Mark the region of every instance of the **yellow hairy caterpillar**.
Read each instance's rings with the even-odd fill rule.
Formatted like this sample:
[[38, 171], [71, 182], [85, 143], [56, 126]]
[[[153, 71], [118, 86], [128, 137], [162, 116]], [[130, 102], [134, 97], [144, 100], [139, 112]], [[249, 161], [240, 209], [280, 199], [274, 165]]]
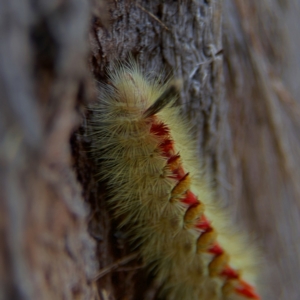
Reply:
[[128, 227], [131, 239], [138, 245], [140, 255], [145, 263], [156, 275], [157, 280], [162, 284], [162, 298], [170, 300], [218, 300], [222, 299], [233, 300], [260, 299], [254, 288], [255, 276], [253, 269], [253, 258], [245, 248], [243, 240], [239, 238], [224, 216], [217, 207], [199, 169], [199, 164], [196, 158], [195, 145], [189, 134], [189, 125], [183, 119], [178, 108], [172, 105], [176, 99], [176, 88], [171, 81], [162, 84], [148, 74], [144, 74], [136, 63], [131, 61], [109, 74], [110, 84], [102, 85], [100, 99], [93, 109], [90, 125], [94, 155], [99, 162], [101, 178], [107, 181], [110, 192], [109, 203], [116, 217], [121, 220], [119, 225]]

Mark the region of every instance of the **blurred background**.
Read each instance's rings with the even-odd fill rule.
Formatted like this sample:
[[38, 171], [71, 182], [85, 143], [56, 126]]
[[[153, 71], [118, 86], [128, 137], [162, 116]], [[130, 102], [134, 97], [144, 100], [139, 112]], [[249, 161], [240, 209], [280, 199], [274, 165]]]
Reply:
[[[105, 204], [105, 187], [95, 179], [96, 170], [89, 154], [90, 140], [85, 134], [85, 123], [89, 116], [86, 107], [97, 98], [95, 82], [106, 80], [106, 72], [116, 60], [124, 61], [131, 53], [144, 68], [158, 72], [163, 67], [166, 74], [171, 74], [184, 82], [180, 97], [184, 113], [194, 125], [199, 157], [222, 203], [230, 210], [232, 219], [242, 231], [246, 232], [262, 254], [258, 259], [260, 277], [259, 283], [262, 299], [300, 300], [299, 280], [300, 276], [300, 201], [300, 107], [300, 60], [298, 52], [300, 48], [300, 0], [272, 0], [250, 1], [240, 0], [142, 1], [67, 0], [63, 1], [27, 0], [0, 0], [0, 275], [0, 299], [156, 299], [159, 288], [143, 269], [140, 261], [121, 260], [129, 256], [130, 250], [123, 233], [118, 231]], [[114, 266], [96, 282], [92, 278], [108, 266]]]

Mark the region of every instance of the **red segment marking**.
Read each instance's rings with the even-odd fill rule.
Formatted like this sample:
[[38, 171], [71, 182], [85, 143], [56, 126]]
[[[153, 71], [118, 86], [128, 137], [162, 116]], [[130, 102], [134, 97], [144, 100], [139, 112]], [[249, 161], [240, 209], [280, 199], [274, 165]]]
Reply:
[[183, 180], [189, 175], [189, 173], [185, 173], [185, 172], [182, 166], [180, 166], [176, 171], [176, 173], [178, 180], [182, 181]]
[[153, 123], [150, 129], [150, 132], [156, 135], [160, 136], [164, 136], [169, 134], [169, 128], [163, 123]]
[[[187, 191], [190, 185], [190, 183], [188, 179], [187, 178], [189, 175], [189, 173], [186, 173], [179, 181], [173, 189], [172, 191], [172, 195], [175, 191], [175, 193], [183, 194], [182, 193]], [[173, 176], [172, 178], [174, 178]]]
[[180, 155], [177, 154], [172, 156], [168, 159], [167, 164], [171, 164], [176, 161], [176, 160], [180, 158]]
[[187, 174], [186, 174], [181, 166], [179, 168], [173, 171], [173, 174], [176, 176], [170, 176], [173, 178], [178, 180], [179, 181], [183, 180]]
[[171, 157], [173, 153], [169, 153], [174, 151], [173, 146], [173, 141], [169, 139], [167, 139], [163, 141], [159, 146], [161, 148], [163, 153], [162, 154], [168, 157]]
[[169, 178], [172, 178], [178, 180], [179, 182], [183, 180], [184, 180], [184, 179], [188, 174], [189, 176], [189, 173], [185, 173], [182, 167], [181, 166], [175, 170], [172, 171], [173, 175], [169, 176]]
[[189, 205], [190, 207], [194, 205], [197, 205], [199, 202], [196, 196], [189, 190], [188, 190], [185, 195], [185, 198], [181, 200], [184, 203]]
[[242, 285], [239, 287], [235, 288], [235, 291], [240, 294], [249, 298], [252, 299], [260, 300], [260, 297], [257, 295], [252, 286], [241, 280], [238, 282]]
[[224, 250], [222, 249], [218, 243], [215, 243], [212, 247], [208, 249], [208, 252], [217, 256], [223, 254], [224, 252]]
[[190, 173], [184, 173], [184, 171], [182, 167], [179, 167], [176, 171], [178, 170], [178, 175], [182, 176], [180, 175], [184, 174], [182, 178], [180, 179], [178, 184], [177, 185], [182, 181], [184, 181], [189, 174]]
[[229, 279], [235, 279], [239, 278], [239, 274], [235, 270], [228, 266], [221, 272], [221, 274], [219, 275], [227, 277]]
[[203, 230], [205, 232], [210, 229], [211, 229], [211, 227], [210, 223], [205, 216], [206, 215], [202, 215], [201, 219], [199, 221], [196, 225], [196, 228]]

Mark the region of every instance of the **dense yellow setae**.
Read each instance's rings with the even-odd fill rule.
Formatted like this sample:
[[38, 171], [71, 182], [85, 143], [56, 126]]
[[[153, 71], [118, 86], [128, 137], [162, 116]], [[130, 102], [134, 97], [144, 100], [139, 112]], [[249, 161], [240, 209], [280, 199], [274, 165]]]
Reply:
[[210, 190], [201, 171], [201, 165], [197, 158], [195, 143], [191, 137], [189, 124], [180, 114], [179, 108], [174, 106], [176, 86], [170, 81], [162, 85], [158, 79], [154, 79], [148, 74], [143, 73], [135, 62], [131, 61], [110, 73], [110, 83], [101, 86], [99, 102], [92, 107], [92, 115], [89, 128], [93, 142], [93, 154], [99, 165], [100, 178], [107, 180], [110, 192], [108, 201], [116, 217], [120, 219], [120, 226], [127, 226], [132, 241], [138, 243], [140, 254], [145, 263], [156, 275], [163, 288], [162, 297], [169, 300], [185, 300], [260, 299], [254, 288], [256, 277], [254, 270], [255, 255], [246, 242], [229, 222], [229, 216], [224, 213], [214, 200], [214, 195]]

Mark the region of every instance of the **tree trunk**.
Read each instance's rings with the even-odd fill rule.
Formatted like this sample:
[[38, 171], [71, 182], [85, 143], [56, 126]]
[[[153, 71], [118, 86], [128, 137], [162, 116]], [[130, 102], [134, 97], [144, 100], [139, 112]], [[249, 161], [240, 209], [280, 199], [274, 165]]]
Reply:
[[228, 120], [231, 130], [230, 154], [231, 160], [228, 170], [230, 189], [227, 194], [236, 210], [237, 219], [245, 224], [258, 238], [258, 244], [262, 250], [261, 267], [261, 282], [266, 299], [299, 299], [298, 283], [300, 262], [298, 254], [300, 249], [299, 236], [300, 220], [299, 216], [300, 178], [300, 141], [298, 137], [300, 131], [299, 86], [296, 82], [299, 74], [299, 61], [298, 48], [300, 41], [298, 32], [300, 7], [295, 1], [235, 1], [227, 1], [224, 10], [224, 52], [226, 92], [226, 99], [228, 103]]
[[87, 232], [86, 220], [89, 209], [82, 200], [81, 189], [71, 164], [70, 139], [71, 134], [81, 121], [76, 110], [76, 103], [88, 89], [88, 82], [91, 81], [86, 60], [88, 56], [88, 30], [89, 14], [88, 5], [79, 0], [71, 0], [63, 2], [0, 0], [1, 37], [0, 48], [0, 182], [1, 191], [0, 212], [1, 235], [0, 256], [1, 261], [0, 282], [0, 299], [95, 299], [97, 292], [90, 280], [98, 269], [94, 251], [96, 245]]
[[[130, 54], [146, 69], [157, 73], [164, 67], [164, 72], [182, 80], [183, 84], [180, 99], [184, 111], [194, 125], [199, 156], [221, 200], [227, 205], [236, 224], [249, 231], [261, 251], [261, 288], [263, 299], [298, 299], [299, 257], [299, 184], [300, 177], [299, 164], [300, 141], [297, 137], [300, 131], [298, 102], [300, 91], [297, 81], [299, 69], [297, 24], [300, 9], [293, 0], [283, 1], [250, 1], [231, 0], [222, 2], [218, 0], [182, 1], [114, 1], [92, 0], [88, 2], [77, 0], [58, 1], [0, 0], [1, 41], [0, 46], [0, 184], [1, 189], [0, 214], [1, 253], [0, 299], [156, 299], [159, 288], [143, 268], [142, 262], [134, 258], [123, 231], [118, 230], [106, 205], [104, 184], [96, 182], [96, 170], [89, 153], [90, 139], [85, 133], [86, 118], [90, 116], [85, 107], [94, 101], [97, 95], [93, 76], [99, 81], [106, 79], [106, 69], [111, 68], [116, 60], [125, 61]], [[92, 280], [100, 272], [98, 280]]]

